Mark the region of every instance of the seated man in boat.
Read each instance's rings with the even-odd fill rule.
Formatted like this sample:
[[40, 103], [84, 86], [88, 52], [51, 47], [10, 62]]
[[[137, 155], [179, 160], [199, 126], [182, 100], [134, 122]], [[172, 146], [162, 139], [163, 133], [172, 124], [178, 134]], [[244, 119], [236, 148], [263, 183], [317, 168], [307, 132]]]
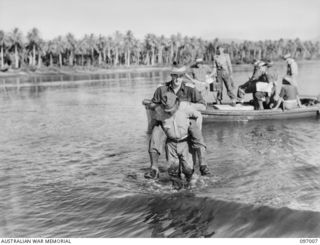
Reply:
[[300, 99], [298, 95], [298, 91], [296, 85], [295, 87], [295, 83], [291, 77], [287, 76], [283, 78], [282, 84], [283, 84], [281, 89], [280, 91], [279, 98], [276, 105], [273, 109], [275, 109], [279, 108], [280, 105], [282, 105], [283, 110], [288, 110], [296, 108], [301, 107], [301, 104]]
[[244, 95], [247, 93], [252, 93], [253, 95], [255, 109], [260, 109], [269, 108], [270, 103], [272, 102], [273, 98], [276, 93], [276, 85], [277, 75], [272, 73], [268, 70], [272, 65], [271, 63], [262, 61], [257, 61], [254, 65], [254, 69], [252, 77], [243, 85], [239, 86], [238, 91], [238, 98], [243, 104], [244, 100]]
[[[151, 102], [148, 109], [154, 110], [157, 106], [161, 104], [163, 100], [163, 96], [168, 92], [172, 92], [182, 101], [187, 101], [198, 111], [206, 109], [206, 103], [202, 96], [197, 90], [193, 84], [182, 82], [183, 76], [185, 75], [186, 69], [185, 67], [177, 68], [179, 67], [174, 67], [171, 72], [171, 81], [162, 86], [158, 87], [155, 92]], [[150, 171], [145, 174], [145, 178], [157, 178], [159, 173], [158, 166], [158, 160], [160, 155], [163, 151], [166, 139], [166, 136], [162, 128], [161, 123], [155, 121], [152, 131], [149, 144], [149, 153], [151, 164]], [[201, 175], [205, 175], [209, 174], [209, 170], [204, 157], [206, 149], [201, 130], [201, 125], [197, 125], [194, 120], [190, 120], [189, 132], [191, 144], [195, 151], [195, 155], [199, 163]]]
[[213, 89], [215, 74], [212, 68], [205, 64], [202, 58], [197, 58], [195, 64], [191, 65], [189, 75], [187, 72], [185, 75], [191, 82], [195, 84], [195, 86], [200, 92], [206, 102], [210, 102], [211, 99], [209, 95], [209, 87], [211, 91], [215, 91]]
[[189, 148], [188, 139], [189, 134], [190, 118], [196, 118], [200, 126], [201, 124], [202, 116], [200, 112], [196, 110], [187, 102], [180, 102], [179, 98], [172, 92], [167, 92], [162, 98], [161, 105], [155, 108], [155, 119], [161, 122], [163, 131], [167, 137], [166, 143], [167, 159], [170, 164], [168, 171], [169, 175], [175, 178], [180, 178], [180, 170], [185, 176], [187, 182], [190, 182], [194, 171], [193, 159]]

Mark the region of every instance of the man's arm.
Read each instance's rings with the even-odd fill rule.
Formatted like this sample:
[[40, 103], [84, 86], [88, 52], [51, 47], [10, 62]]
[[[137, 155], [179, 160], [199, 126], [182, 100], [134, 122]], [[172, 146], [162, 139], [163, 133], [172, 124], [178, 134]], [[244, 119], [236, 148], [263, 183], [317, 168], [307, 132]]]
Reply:
[[279, 98], [275, 107], [271, 109], [275, 109], [279, 108], [279, 107], [284, 100], [283, 98], [285, 94], [285, 90], [282, 86], [279, 96]]
[[202, 119], [203, 119], [202, 115], [199, 111], [195, 110], [193, 106], [191, 104], [191, 106], [189, 105], [186, 109], [187, 114], [188, 112], [188, 117], [193, 118], [197, 119], [196, 120], [196, 123], [198, 126], [201, 131], [202, 125]]
[[154, 110], [157, 106], [161, 104], [162, 92], [162, 88], [160, 88], [163, 86], [159, 86], [154, 93], [152, 100], [151, 98], [151, 102], [148, 106], [147, 104], [148, 109]]
[[227, 65], [229, 72], [230, 76], [231, 75], [233, 71], [232, 68], [231, 60], [229, 54], [225, 54], [226, 56]]
[[278, 109], [282, 102], [284, 101], [283, 98], [280, 97], [277, 102], [276, 106], [273, 108], [271, 109], [273, 110]]

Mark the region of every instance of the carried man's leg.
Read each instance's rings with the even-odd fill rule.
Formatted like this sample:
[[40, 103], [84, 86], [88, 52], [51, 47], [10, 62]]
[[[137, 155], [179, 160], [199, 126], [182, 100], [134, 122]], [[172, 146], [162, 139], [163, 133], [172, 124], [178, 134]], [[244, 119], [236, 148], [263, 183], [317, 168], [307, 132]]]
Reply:
[[163, 151], [166, 140], [166, 135], [162, 128], [161, 124], [160, 123], [156, 125], [155, 125], [152, 131], [152, 132], [149, 143], [149, 148], [150, 164], [151, 164], [149, 172], [145, 173], [144, 177], [150, 179], [154, 179], [159, 177], [159, 167], [158, 165], [159, 157]]
[[195, 164], [196, 166], [198, 162], [201, 175], [209, 175], [210, 173], [209, 169], [207, 165], [205, 157], [206, 153], [206, 146], [204, 142], [203, 136], [201, 131], [195, 120], [190, 120], [189, 133], [190, 137], [190, 141], [192, 149], [194, 152], [195, 156], [194, 156], [196, 160]]

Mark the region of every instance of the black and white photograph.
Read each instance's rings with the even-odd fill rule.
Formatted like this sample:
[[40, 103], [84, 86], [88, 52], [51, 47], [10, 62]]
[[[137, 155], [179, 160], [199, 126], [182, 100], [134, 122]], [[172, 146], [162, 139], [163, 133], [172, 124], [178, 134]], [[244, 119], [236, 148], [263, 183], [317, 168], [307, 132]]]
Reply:
[[[95, 244], [116, 243], [111, 238], [147, 238], [138, 243], [167, 242], [203, 242], [212, 244], [241, 243], [258, 244], [272, 238], [271, 243], [320, 244], [320, 0], [0, 0], [0, 244]], [[141, 240], [130, 239], [123, 242], [137, 242]], [[164, 240], [160, 238], [181, 238]]]

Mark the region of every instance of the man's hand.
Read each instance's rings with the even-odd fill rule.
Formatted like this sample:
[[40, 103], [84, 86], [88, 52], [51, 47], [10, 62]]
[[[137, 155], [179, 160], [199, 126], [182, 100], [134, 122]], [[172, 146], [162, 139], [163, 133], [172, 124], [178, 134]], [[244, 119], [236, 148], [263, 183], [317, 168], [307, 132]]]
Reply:
[[146, 109], [153, 110], [159, 105], [156, 104], [151, 102], [150, 104], [146, 104], [145, 107], [146, 105]]

